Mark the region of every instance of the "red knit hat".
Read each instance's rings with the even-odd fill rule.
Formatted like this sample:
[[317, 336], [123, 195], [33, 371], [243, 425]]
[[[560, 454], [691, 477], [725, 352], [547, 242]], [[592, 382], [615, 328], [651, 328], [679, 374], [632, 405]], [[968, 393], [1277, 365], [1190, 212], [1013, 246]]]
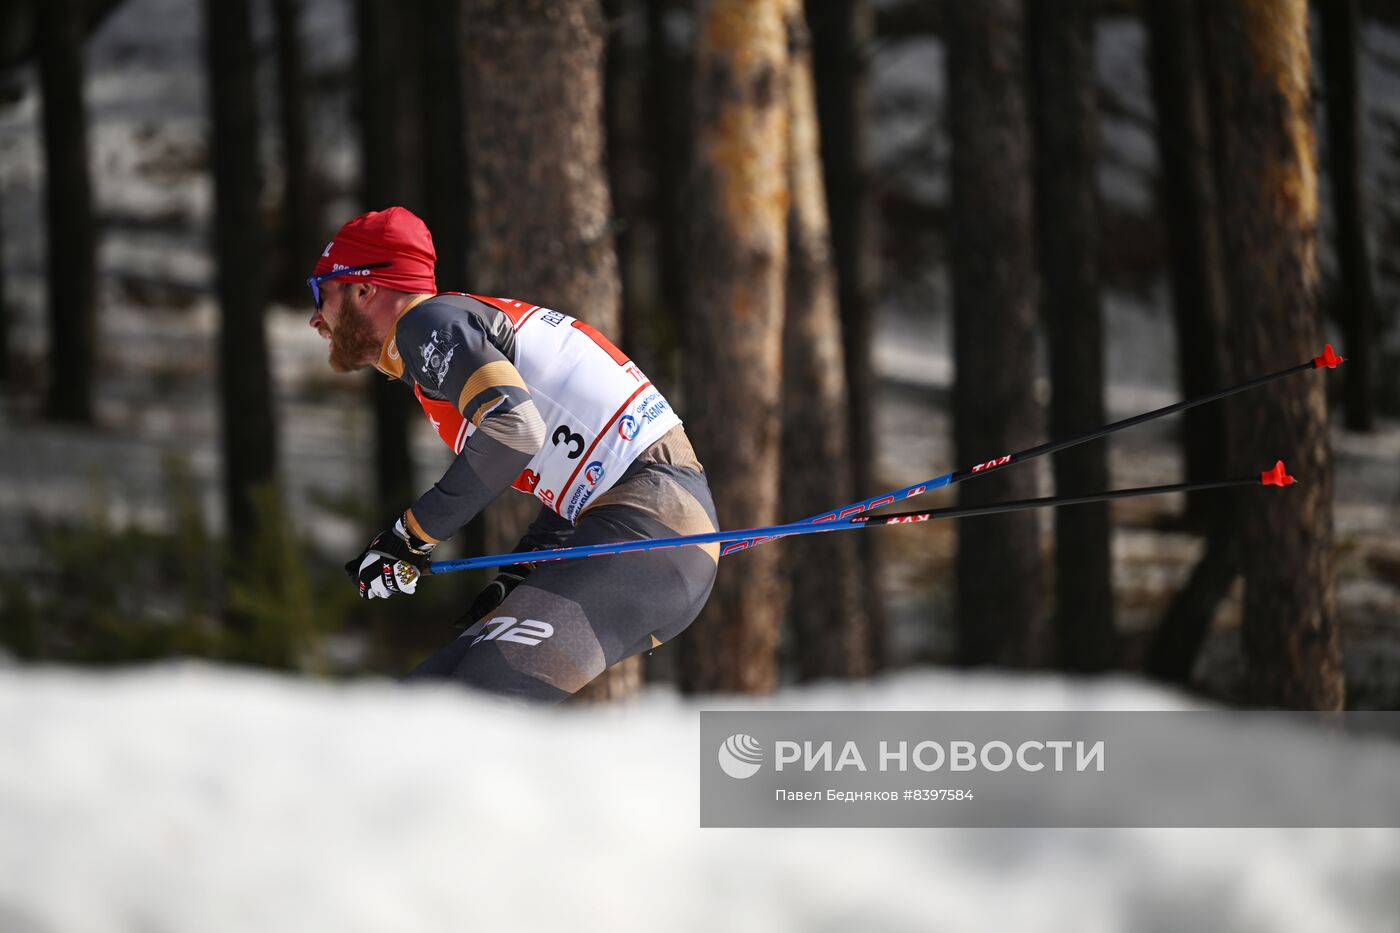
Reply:
[[355, 275], [356, 281], [366, 281], [401, 292], [436, 294], [435, 268], [435, 251], [430, 232], [422, 220], [404, 207], [394, 206], [382, 211], [368, 212], [345, 223], [326, 247], [316, 265], [314, 275], [320, 275], [340, 269], [387, 261], [393, 262], [391, 266], [371, 270], [363, 276]]

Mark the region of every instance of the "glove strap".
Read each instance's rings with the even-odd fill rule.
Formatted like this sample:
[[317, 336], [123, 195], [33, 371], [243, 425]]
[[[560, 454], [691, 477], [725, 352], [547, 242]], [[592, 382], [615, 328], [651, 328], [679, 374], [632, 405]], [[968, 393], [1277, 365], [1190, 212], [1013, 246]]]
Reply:
[[435, 543], [427, 541], [419, 537], [408, 527], [406, 512], [396, 520], [393, 529], [394, 533], [403, 540], [412, 554], [421, 557], [428, 557], [435, 547]]

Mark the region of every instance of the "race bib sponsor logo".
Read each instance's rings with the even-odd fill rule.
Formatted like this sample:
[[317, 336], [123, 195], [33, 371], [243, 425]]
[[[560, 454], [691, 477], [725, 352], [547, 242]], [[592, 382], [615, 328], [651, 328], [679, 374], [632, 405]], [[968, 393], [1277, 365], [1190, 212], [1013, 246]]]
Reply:
[[640, 426], [635, 418], [630, 415], [625, 415], [619, 420], [618, 433], [625, 441], [631, 441], [637, 436]]
[[596, 486], [603, 478], [605, 474], [604, 468], [601, 461], [593, 461], [587, 467], [584, 475], [589, 484]]
[[647, 394], [642, 400], [634, 406], [633, 412], [642, 424], [649, 424], [670, 410], [669, 404], [659, 392], [653, 392]]
[[540, 475], [533, 470], [525, 469], [517, 478], [512, 485], [516, 489], [529, 494], [534, 494], [540, 480]]
[[541, 315], [541, 320], [545, 323], [552, 327], [556, 327], [565, 320], [568, 316], [560, 312], [551, 310]]
[[590, 486], [580, 484], [575, 489], [564, 517], [570, 521], [574, 521], [597, 489], [596, 485]]
[[422, 360], [422, 371], [434, 379], [436, 388], [441, 388], [449, 369], [451, 360], [457, 347], [448, 334], [434, 330], [429, 339], [419, 349]]

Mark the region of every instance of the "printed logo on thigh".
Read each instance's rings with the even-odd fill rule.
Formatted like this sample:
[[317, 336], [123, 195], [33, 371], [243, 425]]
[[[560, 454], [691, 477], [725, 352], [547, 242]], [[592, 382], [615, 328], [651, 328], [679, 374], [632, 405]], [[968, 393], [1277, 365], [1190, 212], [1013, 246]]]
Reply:
[[514, 617], [502, 616], [490, 620], [484, 625], [485, 631], [474, 639], [472, 645], [485, 641], [513, 642], [526, 645], [537, 645], [554, 634], [554, 627], [549, 623], [530, 619], [518, 620]]
[[471, 627], [464, 635], [472, 638], [471, 651], [498, 650], [506, 662], [519, 671], [569, 693], [576, 691], [603, 671], [607, 664], [604, 650], [582, 606], [577, 602], [541, 588], [543, 571], [538, 571], [513, 591], [492, 615]]

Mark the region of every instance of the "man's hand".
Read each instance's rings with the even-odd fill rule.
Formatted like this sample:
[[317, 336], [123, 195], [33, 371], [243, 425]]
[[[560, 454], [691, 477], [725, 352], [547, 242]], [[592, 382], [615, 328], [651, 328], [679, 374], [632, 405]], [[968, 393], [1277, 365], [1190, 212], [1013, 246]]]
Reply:
[[380, 533], [359, 557], [347, 562], [345, 569], [352, 582], [356, 582], [362, 599], [387, 598], [396, 594], [413, 595], [420, 575], [429, 571], [431, 552], [435, 545], [419, 538], [406, 526], [405, 519], [402, 515], [391, 529]]
[[509, 594], [534, 568], [533, 563], [523, 563], [503, 567], [498, 574], [476, 597], [467, 611], [457, 622], [458, 629], [466, 629], [497, 608]]

